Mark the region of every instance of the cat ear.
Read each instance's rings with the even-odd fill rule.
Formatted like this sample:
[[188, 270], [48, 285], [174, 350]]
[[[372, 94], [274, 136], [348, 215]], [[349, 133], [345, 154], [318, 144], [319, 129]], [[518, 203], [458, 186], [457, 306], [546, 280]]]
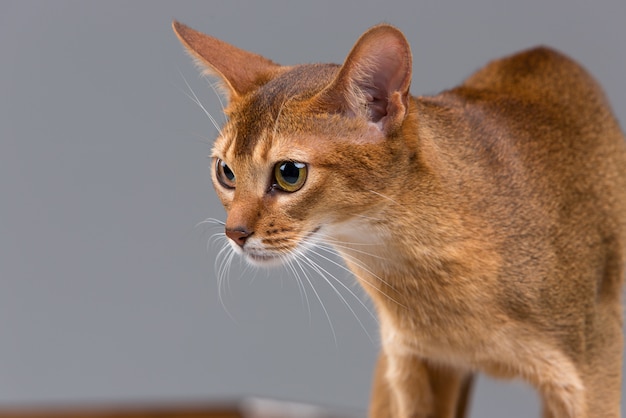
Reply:
[[269, 80], [273, 74], [280, 66], [268, 59], [256, 54], [245, 51], [218, 39], [204, 34], [174, 20], [172, 26], [175, 33], [187, 50], [205, 70], [208, 74], [221, 78], [230, 100], [240, 97], [250, 92]]
[[403, 34], [397, 29], [388, 25], [378, 25], [365, 32], [356, 43], [346, 59], [334, 81], [325, 93], [327, 99], [344, 112], [354, 115], [366, 117], [369, 121], [375, 123], [383, 132], [387, 133], [402, 122], [407, 114], [412, 70], [412, 58], [409, 45]]

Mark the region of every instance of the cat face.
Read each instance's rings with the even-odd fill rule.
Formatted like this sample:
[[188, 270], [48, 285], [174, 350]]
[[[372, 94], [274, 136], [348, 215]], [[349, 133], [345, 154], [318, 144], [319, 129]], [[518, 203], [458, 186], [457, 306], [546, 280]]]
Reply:
[[216, 141], [212, 155], [214, 186], [228, 214], [224, 229], [231, 246], [254, 265], [271, 265], [280, 263], [323, 240], [335, 245], [346, 240], [356, 241], [371, 239], [372, 222], [385, 222], [375, 216], [390, 200], [388, 196], [397, 193], [398, 181], [390, 181], [414, 156], [413, 145], [405, 143], [398, 132], [408, 113], [409, 89], [411, 74], [411, 55], [405, 37], [394, 28], [383, 25], [371, 29], [356, 43], [343, 65], [321, 64], [281, 66], [261, 56], [247, 52], [175, 22], [174, 30], [189, 52], [208, 73], [220, 79], [229, 103], [225, 110], [228, 120]]
[[[310, 99], [323, 84], [300, 86], [300, 91], [281, 92], [277, 85], [294, 76], [288, 72], [245, 99], [231, 103], [228, 110], [229, 120], [216, 141], [212, 156], [213, 184], [228, 214], [225, 228], [231, 247], [254, 265], [274, 265], [279, 264], [324, 240], [336, 240], [338, 231], [348, 228], [359, 229], [355, 224], [364, 219], [360, 216], [375, 209], [381, 198], [369, 190], [385, 190], [388, 172], [386, 166], [392, 162], [383, 157], [389, 153], [381, 139], [382, 133], [366, 121], [316, 109]], [[322, 69], [302, 68], [294, 71], [307, 72], [318, 71], [332, 76], [334, 67]]]

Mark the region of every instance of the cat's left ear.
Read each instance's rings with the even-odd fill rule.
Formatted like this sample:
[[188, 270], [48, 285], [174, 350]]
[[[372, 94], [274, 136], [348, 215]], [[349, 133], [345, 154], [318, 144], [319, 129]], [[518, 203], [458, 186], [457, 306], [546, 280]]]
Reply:
[[245, 51], [218, 39], [202, 33], [174, 20], [172, 26], [175, 33], [187, 50], [208, 73], [220, 78], [230, 100], [236, 99], [256, 89], [270, 79], [281, 66], [264, 57]]
[[362, 35], [349, 54], [332, 84], [324, 92], [322, 100], [329, 104], [339, 107], [342, 112], [357, 116], [363, 116], [378, 126], [383, 132], [388, 133], [400, 125], [408, 112], [409, 93], [412, 71], [412, 58], [409, 45], [403, 34], [393, 26], [383, 24], [373, 27]]

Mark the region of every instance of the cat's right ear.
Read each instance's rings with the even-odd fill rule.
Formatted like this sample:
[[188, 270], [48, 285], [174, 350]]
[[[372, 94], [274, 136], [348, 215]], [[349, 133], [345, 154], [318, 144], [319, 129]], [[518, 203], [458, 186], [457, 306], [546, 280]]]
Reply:
[[256, 89], [270, 79], [280, 66], [270, 60], [259, 55], [248, 52], [220, 40], [197, 31], [174, 20], [172, 26], [175, 33], [186, 49], [207, 74], [220, 78], [230, 101], [234, 100]]

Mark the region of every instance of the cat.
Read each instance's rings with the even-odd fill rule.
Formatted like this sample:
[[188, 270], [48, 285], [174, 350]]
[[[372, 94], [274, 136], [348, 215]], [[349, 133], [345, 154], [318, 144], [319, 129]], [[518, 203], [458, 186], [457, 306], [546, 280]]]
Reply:
[[545, 418], [620, 417], [622, 339], [621, 291], [626, 259], [626, 148], [623, 134], [600, 87], [586, 71], [568, 57], [547, 47], [534, 48], [487, 64], [455, 88], [431, 97], [411, 97], [412, 53], [401, 31], [385, 23], [371, 28], [360, 37], [342, 64], [281, 65], [175, 22], [172, 26], [181, 43], [206, 72], [219, 79], [229, 102], [225, 110], [228, 119], [215, 142], [213, 152], [213, 184], [227, 212], [225, 233], [234, 249], [254, 265], [273, 265], [320, 242], [333, 245], [374, 302], [380, 322], [381, 350], [374, 375], [369, 413], [371, 417], [465, 417], [473, 376], [480, 371], [496, 377], [523, 378], [539, 391]]

